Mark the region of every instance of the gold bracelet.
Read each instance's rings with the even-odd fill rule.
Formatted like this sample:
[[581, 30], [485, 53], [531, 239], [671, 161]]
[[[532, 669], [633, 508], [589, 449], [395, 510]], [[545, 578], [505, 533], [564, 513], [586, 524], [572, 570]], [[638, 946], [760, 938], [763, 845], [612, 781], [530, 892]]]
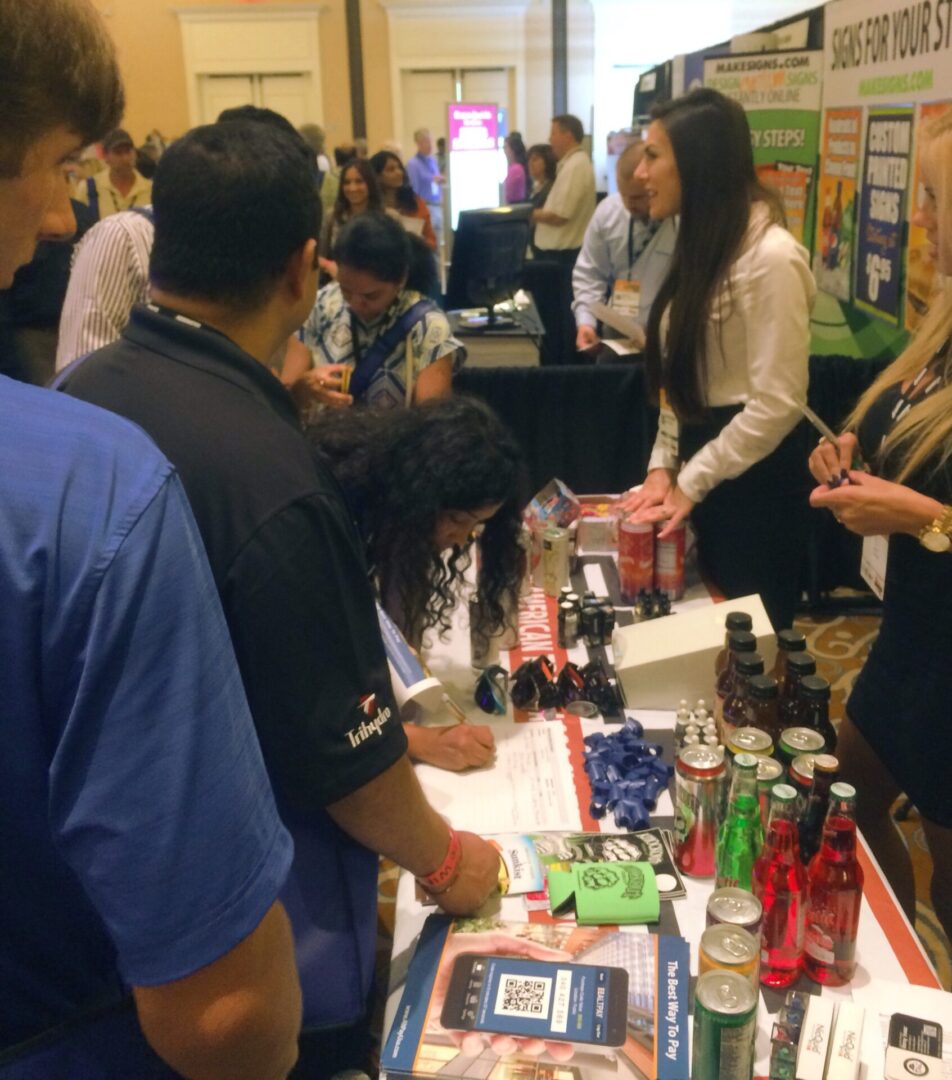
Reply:
[[919, 532], [918, 537], [920, 544], [928, 550], [935, 553], [944, 553], [952, 549], [952, 506], [943, 504], [943, 510], [931, 523], [927, 525]]

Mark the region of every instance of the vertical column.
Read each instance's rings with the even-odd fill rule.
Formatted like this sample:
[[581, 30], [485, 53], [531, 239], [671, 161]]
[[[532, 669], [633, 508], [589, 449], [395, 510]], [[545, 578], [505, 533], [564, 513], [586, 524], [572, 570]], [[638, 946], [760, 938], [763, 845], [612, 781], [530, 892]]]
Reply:
[[360, 0], [345, 0], [350, 93], [353, 134], [355, 138], [366, 137], [367, 132], [364, 83], [360, 7]]
[[568, 110], [568, 95], [567, 12], [568, 0], [552, 0], [552, 51], [553, 103], [553, 115], [565, 114]]

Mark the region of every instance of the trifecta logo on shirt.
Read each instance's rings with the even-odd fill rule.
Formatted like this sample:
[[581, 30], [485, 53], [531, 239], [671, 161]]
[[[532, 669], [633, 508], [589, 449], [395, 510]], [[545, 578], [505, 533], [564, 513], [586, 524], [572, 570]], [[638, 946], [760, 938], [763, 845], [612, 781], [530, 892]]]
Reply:
[[358, 700], [357, 707], [366, 719], [362, 720], [356, 727], [345, 732], [352, 747], [356, 748], [369, 739], [372, 735], [382, 735], [384, 726], [391, 719], [392, 711], [389, 706], [378, 708], [375, 694], [371, 693], [363, 696]]

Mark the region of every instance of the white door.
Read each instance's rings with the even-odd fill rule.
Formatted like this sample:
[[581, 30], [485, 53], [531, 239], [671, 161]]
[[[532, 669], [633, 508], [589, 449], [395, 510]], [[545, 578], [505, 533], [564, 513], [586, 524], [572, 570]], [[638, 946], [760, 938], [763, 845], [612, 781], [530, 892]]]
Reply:
[[450, 70], [423, 71], [417, 70], [403, 70], [402, 77], [404, 128], [400, 135], [404, 162], [417, 153], [412, 132], [421, 128], [428, 128], [432, 133], [434, 141], [438, 138], [447, 136], [447, 106], [456, 100], [456, 74]]
[[513, 96], [511, 90], [512, 68], [500, 68], [498, 69], [469, 69], [461, 71], [462, 101], [476, 103], [494, 103], [501, 109], [507, 110], [507, 116], [512, 117]]
[[201, 90], [200, 100], [201, 114], [198, 122], [203, 124], [214, 123], [223, 109], [255, 104], [255, 92], [254, 77], [249, 75], [228, 76], [206, 75], [200, 80]]
[[294, 74], [290, 75], [265, 75], [259, 77], [259, 106], [273, 110], [287, 118], [296, 128], [307, 122], [313, 122], [314, 117], [308, 114], [311, 96], [310, 78], [309, 74]]

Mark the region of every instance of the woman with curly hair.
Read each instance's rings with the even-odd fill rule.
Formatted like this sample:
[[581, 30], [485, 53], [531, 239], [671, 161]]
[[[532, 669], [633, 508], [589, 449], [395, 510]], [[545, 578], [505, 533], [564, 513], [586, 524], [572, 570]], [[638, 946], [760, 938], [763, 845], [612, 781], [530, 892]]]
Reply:
[[[479, 629], [486, 634], [501, 632], [517, 599], [524, 568], [524, 551], [519, 541], [524, 498], [524, 464], [521, 450], [508, 429], [484, 403], [468, 397], [429, 400], [410, 410], [326, 410], [308, 431], [309, 439], [339, 480], [364, 541], [369, 565], [383, 605], [412, 645], [420, 647], [425, 631], [448, 632], [464, 575], [469, 565], [475, 531], [480, 530], [477, 584], [483, 621]], [[486, 763], [493, 754], [490, 728], [472, 724], [438, 728], [407, 725], [411, 756], [445, 768], [458, 769]]]
[[423, 240], [432, 251], [438, 246], [427, 204], [414, 192], [404, 165], [397, 154], [388, 150], [382, 150], [370, 157], [370, 164], [377, 178], [384, 206], [387, 212], [399, 219], [408, 231], [421, 235]]

